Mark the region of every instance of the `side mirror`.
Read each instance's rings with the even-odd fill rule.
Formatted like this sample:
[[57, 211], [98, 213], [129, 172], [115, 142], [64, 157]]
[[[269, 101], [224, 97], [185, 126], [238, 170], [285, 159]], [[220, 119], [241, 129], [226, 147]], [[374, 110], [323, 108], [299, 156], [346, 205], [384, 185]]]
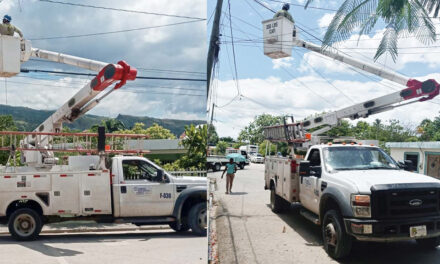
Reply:
[[310, 176], [310, 161], [301, 161], [299, 165], [299, 176], [303, 177], [307, 177]]
[[159, 182], [164, 182], [164, 171], [162, 169], [158, 169], [156, 173], [156, 181]]
[[412, 161], [410, 160], [405, 160], [404, 163], [404, 170], [409, 171], [415, 171], [414, 165]]
[[322, 169], [322, 167], [320, 166], [312, 166], [310, 169], [310, 175], [312, 176], [321, 177]]

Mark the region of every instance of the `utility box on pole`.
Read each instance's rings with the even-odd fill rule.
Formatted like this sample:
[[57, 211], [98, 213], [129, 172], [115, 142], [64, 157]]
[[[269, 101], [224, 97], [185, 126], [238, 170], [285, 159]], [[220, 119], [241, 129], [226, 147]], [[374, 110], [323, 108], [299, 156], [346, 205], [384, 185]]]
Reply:
[[277, 17], [277, 18], [266, 20], [262, 22], [263, 26], [264, 52], [264, 54], [268, 56], [273, 59], [277, 59], [291, 56], [292, 49], [293, 45], [292, 43], [293, 39], [293, 33], [294, 25], [291, 21], [284, 17]]

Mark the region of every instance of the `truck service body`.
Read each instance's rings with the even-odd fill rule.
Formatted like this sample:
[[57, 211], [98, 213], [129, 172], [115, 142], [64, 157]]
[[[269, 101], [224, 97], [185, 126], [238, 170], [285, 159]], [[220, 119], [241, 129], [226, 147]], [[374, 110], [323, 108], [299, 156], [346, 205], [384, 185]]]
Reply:
[[[63, 122], [73, 122], [93, 108], [110, 93], [120, 88], [128, 81], [136, 79], [137, 70], [123, 61], [111, 64], [44, 50], [32, 48], [30, 41], [7, 36], [0, 36], [0, 41], [3, 45], [0, 56], [0, 76], [10, 77], [20, 72], [20, 64], [31, 57], [35, 57], [79, 67], [98, 72], [97, 76], [88, 83], [69, 100], [50, 116], [32, 132], [25, 132], [26, 136], [20, 141], [19, 146], [10, 145], [11, 158], [15, 161], [15, 151], [21, 151], [21, 160], [26, 166], [11, 166], [9, 162], [4, 166], [0, 166], [0, 223], [7, 224], [11, 235], [17, 240], [31, 240], [37, 238], [44, 224], [69, 220], [94, 220], [98, 222], [121, 223], [132, 223], [137, 225], [158, 224], [169, 224], [175, 231], [186, 231], [190, 229], [197, 235], [206, 236], [206, 217], [207, 185], [206, 178], [196, 177], [176, 177], [166, 172], [159, 166], [144, 157], [130, 156], [116, 156], [109, 160], [108, 153], [133, 153], [142, 154], [141, 150], [108, 150], [105, 141], [106, 136], [103, 126], [98, 129], [97, 149], [91, 151], [99, 154], [95, 156], [70, 156], [66, 165], [59, 165], [58, 158], [54, 155], [55, 151], [79, 152], [79, 149], [61, 150], [54, 147], [52, 138], [66, 133], [61, 133]], [[94, 135], [78, 133], [89, 138]], [[123, 135], [124, 139], [135, 135]]]
[[[345, 54], [333, 48], [323, 49], [318, 45], [299, 39], [298, 34], [291, 36], [295, 24], [283, 17], [263, 21], [264, 53], [272, 58], [280, 58], [290, 56], [292, 47], [304, 48], [401, 85], [406, 86], [402, 90], [326, 113], [317, 115], [298, 122], [284, 120], [284, 124], [264, 128], [264, 135], [270, 142], [287, 142], [291, 147], [291, 157], [265, 157], [265, 189], [271, 190], [271, 207], [274, 212], [279, 212], [294, 203], [301, 205], [301, 214], [316, 224], [321, 225], [324, 248], [329, 255], [336, 259], [343, 258], [349, 254], [353, 240], [382, 241], [395, 241], [415, 239], [422, 245], [433, 248], [439, 245], [440, 227], [440, 181], [434, 178], [405, 171], [413, 169], [410, 160], [403, 163], [396, 163], [391, 157], [378, 147], [361, 145], [354, 142], [339, 144], [331, 143], [332, 139], [320, 135], [338, 125], [345, 118], [354, 119], [363, 118], [409, 104], [430, 100], [440, 94], [440, 84], [433, 79], [418, 81], [386, 69], [382, 66], [368, 63]], [[304, 160], [295, 157], [294, 152], [308, 149]], [[322, 144], [325, 138], [330, 144]]]

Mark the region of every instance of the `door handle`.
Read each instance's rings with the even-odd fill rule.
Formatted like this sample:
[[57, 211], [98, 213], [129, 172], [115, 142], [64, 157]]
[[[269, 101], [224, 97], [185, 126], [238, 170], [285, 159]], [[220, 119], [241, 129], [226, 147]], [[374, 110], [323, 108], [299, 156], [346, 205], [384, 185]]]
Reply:
[[127, 193], [127, 187], [125, 186], [121, 186], [121, 193]]

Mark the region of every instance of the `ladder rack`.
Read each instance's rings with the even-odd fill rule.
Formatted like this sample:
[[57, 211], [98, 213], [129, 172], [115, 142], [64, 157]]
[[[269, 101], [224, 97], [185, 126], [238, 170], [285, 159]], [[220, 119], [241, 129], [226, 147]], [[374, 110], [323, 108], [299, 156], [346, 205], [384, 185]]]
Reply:
[[[63, 133], [41, 132], [2, 131], [0, 131], [0, 151], [9, 151], [13, 150], [18, 151], [39, 151], [66, 152], [89, 153], [94, 154], [98, 153], [98, 133]], [[106, 143], [105, 153], [112, 154], [143, 154], [150, 153], [150, 151], [142, 149], [142, 140], [150, 138], [149, 135], [129, 134], [121, 134], [105, 133]], [[20, 141], [24, 138], [29, 136], [35, 141], [32, 147], [20, 146]], [[134, 148], [128, 144], [128, 140], [132, 140], [137, 139], [137, 143]], [[48, 140], [49, 144], [46, 145], [47, 148], [39, 147], [42, 140]]]

